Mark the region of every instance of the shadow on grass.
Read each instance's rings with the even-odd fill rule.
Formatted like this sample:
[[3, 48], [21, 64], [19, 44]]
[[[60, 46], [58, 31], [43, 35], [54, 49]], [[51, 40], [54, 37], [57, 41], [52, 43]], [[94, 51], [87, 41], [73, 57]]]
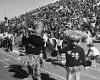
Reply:
[[94, 40], [93, 43], [100, 43], [100, 40]]
[[41, 73], [41, 79], [44, 80], [57, 80], [55, 79], [50, 77], [49, 74]]
[[[14, 74], [13, 73], [12, 77], [20, 79], [28, 79], [28, 75], [26, 71], [23, 69], [22, 70], [22, 66], [15, 64], [13, 65], [9, 65], [11, 66], [7, 67], [9, 72], [13, 72]], [[52, 78], [48, 75], [50, 74], [41, 73], [41, 79], [44, 80], [56, 80]], [[33, 80], [38, 80], [34, 78]]]
[[28, 77], [28, 76], [27, 72], [23, 69], [22, 70], [22, 66], [15, 64], [14, 65], [10, 65], [8, 68], [10, 69], [7, 71], [11, 72], [15, 72], [14, 73], [12, 76], [15, 78], [23, 79], [27, 77]]

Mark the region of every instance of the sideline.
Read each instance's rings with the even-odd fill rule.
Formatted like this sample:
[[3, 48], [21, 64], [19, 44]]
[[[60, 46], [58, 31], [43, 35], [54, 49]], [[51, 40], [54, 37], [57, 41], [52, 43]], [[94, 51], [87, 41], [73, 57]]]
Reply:
[[87, 74], [85, 73], [80, 73], [83, 75], [93, 78], [97, 80], [100, 80], [100, 78], [95, 77]]
[[4, 53], [6, 52], [1, 52], [1, 54], [5, 54], [6, 56], [10, 56], [12, 58], [16, 60], [20, 59], [18, 58], [17, 58], [9, 54]]
[[93, 70], [100, 72], [100, 69], [92, 68], [87, 68]]
[[1, 59], [0, 60], [0, 61], [8, 66], [11, 65], [7, 63]]

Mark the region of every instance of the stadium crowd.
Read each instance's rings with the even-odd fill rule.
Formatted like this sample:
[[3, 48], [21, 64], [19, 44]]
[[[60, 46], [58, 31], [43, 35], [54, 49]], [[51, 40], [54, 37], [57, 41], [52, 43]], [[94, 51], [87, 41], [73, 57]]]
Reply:
[[[32, 70], [34, 66], [32, 65], [35, 65], [35, 69], [37, 68], [38, 71], [38, 63], [42, 61], [41, 57], [44, 57], [45, 60], [47, 57], [45, 53], [47, 52], [48, 54], [50, 51], [51, 55], [53, 50], [54, 51], [52, 56], [56, 56], [59, 53], [60, 57], [61, 55], [60, 53], [68, 53], [65, 51], [71, 51], [72, 55], [68, 54], [68, 55], [66, 54], [67, 57], [66, 62], [68, 74], [67, 79], [70, 80], [71, 80], [71, 73], [74, 72], [76, 73], [77, 80], [79, 80], [79, 76], [78, 73], [81, 66], [81, 65], [86, 66], [85, 61], [85, 53], [83, 49], [79, 45], [80, 39], [79, 41], [78, 37], [82, 37], [83, 42], [85, 37], [88, 38], [87, 45], [89, 45], [89, 47], [94, 46], [89, 44], [92, 43], [91, 38], [91, 37], [94, 38], [96, 37], [97, 33], [100, 29], [100, 12], [99, 14], [100, 7], [99, 3], [100, 4], [99, 0], [61, 0], [36, 9], [32, 11], [27, 12], [17, 17], [11, 18], [13, 19], [7, 19], [9, 18], [5, 17], [5, 21], [0, 23], [0, 32], [1, 34], [7, 32], [14, 35], [14, 40], [18, 40], [15, 38], [20, 37], [21, 37], [20, 43], [22, 44], [21, 47], [24, 45], [26, 52], [26, 58], [28, 58], [29, 59], [25, 62], [29, 72], [29, 75], [32, 75], [33, 78], [33, 70]], [[62, 46], [57, 45], [57, 41], [60, 42], [60, 40], [63, 40], [63, 44], [65, 40], [65, 44], [67, 39], [67, 49], [65, 45], [64, 49], [60, 47]], [[42, 80], [40, 79], [40, 75], [38, 72], [36, 75], [39, 80]], [[47, 37], [46, 41], [45, 40], [45, 38], [43, 41], [44, 33]], [[12, 47], [9, 48], [12, 52]], [[15, 44], [19, 43], [15, 41]], [[45, 42], [45, 46], [44, 46], [44, 40]], [[9, 39], [7, 38], [7, 40], [11, 40]], [[75, 57], [75, 59], [73, 58], [71, 57]], [[7, 43], [11, 41], [6, 42]], [[72, 43], [70, 42], [71, 40], [72, 42]], [[10, 44], [12, 46], [11, 44], [13, 43], [10, 43]], [[43, 55], [41, 54], [42, 52], [43, 54]], [[58, 53], [57, 54], [53, 54], [56, 53]], [[79, 54], [75, 54], [77, 53], [79, 53]], [[99, 54], [95, 55], [98, 56], [98, 55]], [[70, 61], [71, 59], [72, 61], [72, 62]], [[31, 62], [33, 61], [34, 63]]]
[[83, 31], [87, 29], [90, 31], [93, 36], [95, 36], [96, 33], [94, 33], [98, 30], [99, 30], [100, 17], [99, 14], [100, 16], [99, 9], [99, 1], [97, 0], [61, 0], [59, 1], [54, 2], [56, 3], [52, 3], [48, 5], [38, 8], [32, 11], [26, 12], [26, 13], [13, 18], [8, 20], [8, 25], [9, 25], [8, 27], [4, 27], [5, 25], [5, 21], [3, 22], [1, 22], [0, 27], [1, 32], [4, 32], [4, 30], [7, 30], [12, 33], [16, 33], [20, 35], [22, 32], [22, 30], [28, 27], [32, 27], [35, 28], [34, 25], [34, 20], [43, 20], [45, 28], [43, 29], [49, 31], [49, 32], [53, 32], [57, 35], [55, 37], [63, 32], [64, 29], [74, 29]]

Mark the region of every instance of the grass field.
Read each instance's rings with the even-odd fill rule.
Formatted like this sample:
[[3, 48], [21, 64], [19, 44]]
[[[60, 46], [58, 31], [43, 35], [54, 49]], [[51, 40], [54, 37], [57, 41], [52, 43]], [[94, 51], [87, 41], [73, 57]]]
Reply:
[[[8, 52], [8, 53], [6, 52], [2, 49], [0, 49], [0, 66], [1, 64], [0, 69], [0, 80], [29, 80], [29, 78], [27, 78], [27, 71], [26, 73], [27, 69], [26, 68], [20, 69], [19, 68], [17, 64], [18, 64], [19, 55], [15, 52]], [[42, 80], [66, 80], [66, 69], [62, 67], [58, 66], [55, 66], [49, 63], [45, 63], [45, 67], [43, 68], [41, 68], [41, 76]], [[95, 68], [90, 68], [87, 70], [81, 72], [81, 80], [100, 80], [100, 64], [98, 63], [97, 62], [97, 67]], [[95, 43], [95, 45], [99, 50], [100, 52], [100, 43]], [[81, 44], [81, 45], [84, 49], [87, 53], [87, 48], [85, 44]], [[14, 66], [12, 68], [8, 68], [5, 66], [10, 65]]]

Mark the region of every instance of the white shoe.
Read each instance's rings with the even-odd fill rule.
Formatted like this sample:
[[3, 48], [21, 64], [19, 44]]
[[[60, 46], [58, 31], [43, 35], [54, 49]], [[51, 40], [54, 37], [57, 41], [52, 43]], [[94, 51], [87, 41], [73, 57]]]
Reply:
[[85, 67], [85, 71], [86, 70], [91, 67]]
[[90, 67], [95, 68], [96, 68], [96, 65], [93, 65]]

